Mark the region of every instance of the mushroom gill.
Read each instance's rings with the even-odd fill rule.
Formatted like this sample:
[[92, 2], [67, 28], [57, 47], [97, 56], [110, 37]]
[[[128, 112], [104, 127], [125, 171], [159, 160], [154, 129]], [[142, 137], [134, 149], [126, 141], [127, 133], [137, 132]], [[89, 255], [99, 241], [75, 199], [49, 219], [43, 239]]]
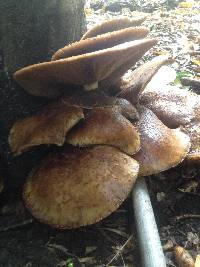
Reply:
[[131, 190], [138, 174], [139, 166], [135, 160], [121, 152], [118, 149], [106, 146], [98, 146], [88, 149], [75, 149], [71, 151], [65, 151], [60, 154], [52, 154], [45, 158], [42, 162], [29, 176], [25, 184], [23, 196], [27, 207], [33, 215], [40, 221], [58, 228], [75, 228], [94, 223], [104, 218], [119, 207]]

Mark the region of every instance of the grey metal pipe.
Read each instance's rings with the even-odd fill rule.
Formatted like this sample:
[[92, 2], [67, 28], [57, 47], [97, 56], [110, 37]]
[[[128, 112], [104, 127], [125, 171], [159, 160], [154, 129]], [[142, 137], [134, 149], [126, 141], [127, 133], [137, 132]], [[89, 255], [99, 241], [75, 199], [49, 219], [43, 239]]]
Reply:
[[153, 211], [148, 191], [144, 178], [138, 178], [133, 190], [132, 195], [133, 205], [137, 230], [141, 253], [142, 261], [144, 267], [166, 267], [166, 263], [158, 231]]

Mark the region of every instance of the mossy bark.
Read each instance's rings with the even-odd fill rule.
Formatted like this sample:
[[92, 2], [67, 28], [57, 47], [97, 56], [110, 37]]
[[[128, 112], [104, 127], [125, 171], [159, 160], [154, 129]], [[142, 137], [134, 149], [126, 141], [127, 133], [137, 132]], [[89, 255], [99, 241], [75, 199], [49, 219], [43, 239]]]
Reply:
[[0, 50], [4, 53], [5, 67], [11, 72], [28, 65], [49, 60], [54, 52], [65, 45], [80, 38], [84, 30], [84, 0], [22, 0], [18, 1], [14, 0], [8, 0], [4, 1], [0, 1]]

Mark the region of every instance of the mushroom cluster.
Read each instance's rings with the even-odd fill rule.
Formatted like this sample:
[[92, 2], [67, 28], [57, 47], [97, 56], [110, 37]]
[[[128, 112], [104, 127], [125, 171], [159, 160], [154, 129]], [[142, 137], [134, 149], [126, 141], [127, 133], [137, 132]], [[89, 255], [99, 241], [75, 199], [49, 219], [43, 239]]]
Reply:
[[117, 209], [131, 191], [137, 177], [158, 173], [177, 165], [186, 158], [191, 159], [197, 158], [200, 151], [198, 147], [199, 141], [199, 99], [197, 95], [171, 87], [155, 84], [153, 75], [169, 60], [165, 57], [158, 57], [136, 69], [129, 80], [124, 78], [124, 74], [156, 43], [156, 39], [146, 38], [149, 29], [137, 26], [143, 22], [144, 18], [135, 19], [119, 18], [102, 23], [94, 27], [85, 34], [81, 40], [57, 51], [53, 56], [51, 61], [37, 64], [23, 68], [14, 74], [15, 80], [28, 92], [34, 95], [52, 98], [49, 104], [36, 114], [16, 122], [11, 129], [9, 139], [10, 146], [14, 155], [19, 155], [35, 146], [44, 145], [63, 146], [60, 150], [51, 153], [36, 167], [31, 171], [24, 185], [23, 196], [25, 204], [34, 217], [40, 221], [58, 228], [75, 228], [94, 223], [104, 218]]

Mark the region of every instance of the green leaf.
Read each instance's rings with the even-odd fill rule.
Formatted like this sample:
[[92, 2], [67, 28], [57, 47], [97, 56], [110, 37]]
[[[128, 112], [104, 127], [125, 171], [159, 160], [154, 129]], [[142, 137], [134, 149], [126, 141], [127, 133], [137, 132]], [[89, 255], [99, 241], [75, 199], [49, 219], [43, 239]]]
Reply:
[[74, 267], [73, 259], [72, 258], [68, 258], [66, 261], [66, 267]]
[[186, 77], [193, 77], [193, 74], [191, 72], [187, 71], [179, 71], [181, 72], [177, 72], [176, 78], [174, 82], [174, 85], [178, 85], [181, 84], [181, 78]]

